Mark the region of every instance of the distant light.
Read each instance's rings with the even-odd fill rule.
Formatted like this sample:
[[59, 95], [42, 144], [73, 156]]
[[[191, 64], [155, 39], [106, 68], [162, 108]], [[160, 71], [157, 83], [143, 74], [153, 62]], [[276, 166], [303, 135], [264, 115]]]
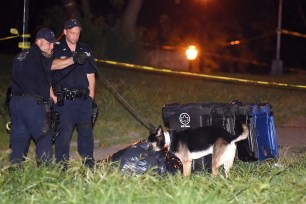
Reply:
[[240, 41], [238, 40], [234, 40], [236, 41], [232, 41], [231, 40], [230, 45], [236, 45], [240, 44]]
[[197, 47], [190, 45], [192, 46], [189, 46], [186, 50], [186, 55], [188, 60], [192, 60], [196, 59], [198, 52], [196, 48]]

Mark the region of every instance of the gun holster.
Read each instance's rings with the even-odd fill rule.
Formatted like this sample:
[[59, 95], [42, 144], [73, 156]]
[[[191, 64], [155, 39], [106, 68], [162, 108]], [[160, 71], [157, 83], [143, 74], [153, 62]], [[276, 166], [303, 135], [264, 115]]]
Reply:
[[64, 93], [62, 88], [60, 84], [58, 83], [52, 83], [52, 85], [53, 91], [57, 98], [57, 105], [59, 106], [63, 106], [64, 104]]
[[47, 113], [47, 118], [49, 126], [49, 130], [47, 130], [51, 133], [55, 134], [57, 131], [57, 124], [61, 123], [60, 122], [60, 117], [59, 112], [55, 111], [50, 111], [48, 112]]
[[91, 119], [93, 120], [91, 122], [92, 124], [93, 127], [97, 119], [98, 115], [98, 107], [96, 103], [94, 102], [93, 101], [92, 108], [92, 112], [93, 110], [92, 117]]

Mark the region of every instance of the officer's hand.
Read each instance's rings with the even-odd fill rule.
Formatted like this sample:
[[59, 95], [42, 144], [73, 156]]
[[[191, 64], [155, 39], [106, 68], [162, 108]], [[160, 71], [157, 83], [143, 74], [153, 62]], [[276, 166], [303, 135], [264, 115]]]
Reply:
[[86, 61], [87, 57], [85, 53], [81, 52], [82, 53], [75, 53], [73, 56], [73, 62], [79, 64], [84, 64]]

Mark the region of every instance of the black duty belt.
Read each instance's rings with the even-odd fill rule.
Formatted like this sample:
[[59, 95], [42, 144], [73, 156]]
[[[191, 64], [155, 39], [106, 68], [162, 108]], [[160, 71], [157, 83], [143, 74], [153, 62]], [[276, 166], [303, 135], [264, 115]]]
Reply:
[[33, 94], [20, 92], [12, 92], [11, 95], [14, 96], [20, 96], [29, 97], [34, 99], [38, 102], [49, 101], [49, 99], [47, 99], [47, 98], [40, 95]]
[[82, 99], [87, 99], [89, 95], [89, 90], [87, 89], [71, 89], [63, 88], [62, 90], [63, 98], [67, 100]]

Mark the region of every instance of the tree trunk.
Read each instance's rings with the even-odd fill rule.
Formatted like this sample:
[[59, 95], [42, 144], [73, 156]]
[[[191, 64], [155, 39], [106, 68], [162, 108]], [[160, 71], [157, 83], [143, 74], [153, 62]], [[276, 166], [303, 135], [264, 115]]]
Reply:
[[127, 7], [124, 14], [123, 21], [123, 29], [127, 36], [130, 41], [134, 41], [136, 36], [136, 24], [138, 15], [140, 10], [143, 3], [143, 0], [129, 0]]
[[83, 9], [84, 14], [83, 12], [85, 18], [88, 19], [92, 19], [93, 17], [90, 7], [90, 5], [89, 0], [81, 0]]
[[76, 1], [74, 0], [62, 0], [64, 6], [66, 11], [66, 13], [69, 19], [70, 18], [75, 18], [79, 19], [80, 17], [80, 12]]

